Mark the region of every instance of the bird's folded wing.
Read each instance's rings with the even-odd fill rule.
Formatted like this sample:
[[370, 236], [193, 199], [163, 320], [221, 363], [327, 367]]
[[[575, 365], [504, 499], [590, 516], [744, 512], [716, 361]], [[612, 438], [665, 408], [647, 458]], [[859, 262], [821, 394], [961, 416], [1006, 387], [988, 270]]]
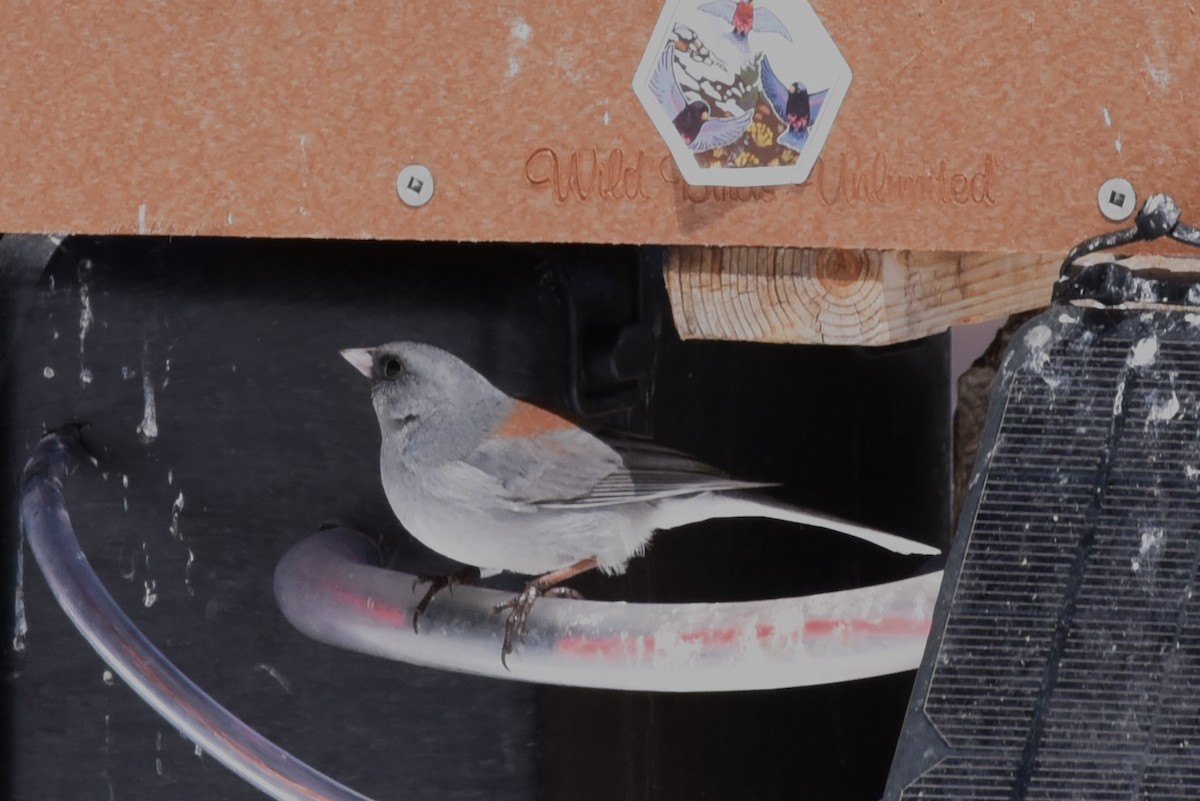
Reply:
[[773, 486], [768, 483], [733, 480], [720, 471], [684, 453], [639, 438], [617, 435], [607, 435], [596, 439], [619, 456], [620, 466], [603, 477], [585, 493], [573, 498], [542, 502], [542, 508], [594, 508], [649, 501], [669, 497], [711, 491]]
[[497, 494], [515, 504], [558, 509], [579, 509], [621, 505], [707, 491], [751, 488], [771, 485], [731, 479], [715, 469], [684, 454], [643, 440], [621, 437], [599, 437], [577, 427], [529, 437], [489, 439], [462, 461], [460, 466], [487, 481]]
[[464, 465], [487, 475], [493, 483], [496, 494], [513, 502], [524, 505], [566, 501], [585, 496], [602, 480], [621, 469], [621, 457], [603, 442], [584, 430], [572, 427], [531, 436], [513, 437], [494, 437], [486, 440], [462, 461]]

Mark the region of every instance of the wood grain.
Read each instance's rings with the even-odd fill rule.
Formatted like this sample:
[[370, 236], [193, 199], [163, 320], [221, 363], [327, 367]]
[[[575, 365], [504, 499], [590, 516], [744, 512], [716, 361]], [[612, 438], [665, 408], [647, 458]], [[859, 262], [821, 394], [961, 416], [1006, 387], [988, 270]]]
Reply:
[[[939, 253], [935, 252], [679, 246], [668, 249], [664, 265], [664, 276], [677, 329], [682, 338], [785, 343], [884, 345], [938, 333], [956, 325], [994, 319], [1047, 305], [1061, 264], [1061, 254]], [[1200, 259], [1167, 255], [1141, 254], [1121, 258], [1129, 269], [1200, 273]], [[1112, 253], [1096, 253], [1079, 259], [1081, 265], [1114, 258]]]
[[668, 249], [664, 270], [675, 323], [681, 337], [783, 343], [866, 344], [881, 345], [913, 339], [946, 330], [951, 325], [990, 319], [1046, 304], [1061, 261], [1059, 254], [966, 254], [895, 251], [770, 248], [716, 248], [680, 246]]

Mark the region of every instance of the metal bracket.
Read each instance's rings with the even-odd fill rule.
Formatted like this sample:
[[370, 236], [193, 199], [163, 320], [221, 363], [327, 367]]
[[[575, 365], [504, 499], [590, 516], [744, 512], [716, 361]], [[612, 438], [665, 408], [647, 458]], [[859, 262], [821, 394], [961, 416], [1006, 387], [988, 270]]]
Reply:
[[624, 258], [615, 264], [611, 249], [592, 252], [571, 251], [570, 258], [551, 261], [567, 312], [569, 380], [569, 402], [579, 416], [631, 430], [642, 430], [653, 384], [653, 376], [662, 325], [662, 306], [651, 297], [650, 277], [661, 274], [661, 250], [620, 250]]
[[1200, 248], [1200, 230], [1180, 222], [1180, 207], [1169, 195], [1157, 194], [1148, 199], [1138, 214], [1133, 227], [1101, 235], [1082, 242], [1069, 252], [1060, 269], [1060, 276], [1052, 291], [1052, 301], [1057, 302], [1087, 300], [1110, 306], [1132, 303], [1159, 304], [1200, 307], [1200, 275], [1176, 273], [1158, 270], [1136, 271], [1120, 264], [1121, 255], [1109, 261], [1085, 265], [1075, 264], [1079, 258], [1092, 253], [1141, 241], [1150, 241], [1165, 237]]

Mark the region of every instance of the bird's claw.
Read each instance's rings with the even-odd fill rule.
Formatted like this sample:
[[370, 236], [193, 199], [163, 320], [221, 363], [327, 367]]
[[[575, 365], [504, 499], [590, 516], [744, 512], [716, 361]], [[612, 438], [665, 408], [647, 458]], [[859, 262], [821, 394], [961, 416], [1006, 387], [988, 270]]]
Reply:
[[421, 600], [415, 608], [412, 617], [412, 623], [415, 634], [419, 634], [419, 619], [426, 611], [434, 596], [451, 585], [449, 577], [420, 575], [413, 582], [412, 589], [414, 593], [420, 584], [429, 584], [428, 588]]
[[510, 610], [506, 620], [501, 655], [501, 661], [506, 670], [511, 670], [507, 664], [507, 656], [514, 651], [514, 633], [518, 642], [525, 643], [527, 632], [529, 615], [537, 598], [542, 597], [571, 598], [580, 601], [583, 597], [579, 592], [567, 587], [545, 587], [535, 581], [529, 583], [522, 592], [505, 602], [494, 606], [493, 613], [500, 613], [506, 609]]
[[470, 584], [479, 580], [480, 574], [478, 568], [467, 568], [446, 576], [419, 575], [415, 578], [411, 588], [414, 593], [419, 585], [428, 584], [429, 588], [415, 608], [412, 617], [413, 632], [419, 634], [419, 619], [423, 616], [434, 597], [444, 589], [448, 589], [453, 595], [453, 585], [458, 584]]

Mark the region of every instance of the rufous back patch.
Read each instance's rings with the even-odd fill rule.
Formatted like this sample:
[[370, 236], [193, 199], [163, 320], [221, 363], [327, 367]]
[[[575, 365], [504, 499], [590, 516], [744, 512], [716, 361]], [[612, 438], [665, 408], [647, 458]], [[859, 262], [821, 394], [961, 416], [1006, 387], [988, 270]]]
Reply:
[[510, 413], [497, 427], [493, 432], [494, 436], [506, 438], [531, 437], [555, 431], [574, 428], [574, 424], [559, 416], [526, 402], [514, 401], [513, 407]]

